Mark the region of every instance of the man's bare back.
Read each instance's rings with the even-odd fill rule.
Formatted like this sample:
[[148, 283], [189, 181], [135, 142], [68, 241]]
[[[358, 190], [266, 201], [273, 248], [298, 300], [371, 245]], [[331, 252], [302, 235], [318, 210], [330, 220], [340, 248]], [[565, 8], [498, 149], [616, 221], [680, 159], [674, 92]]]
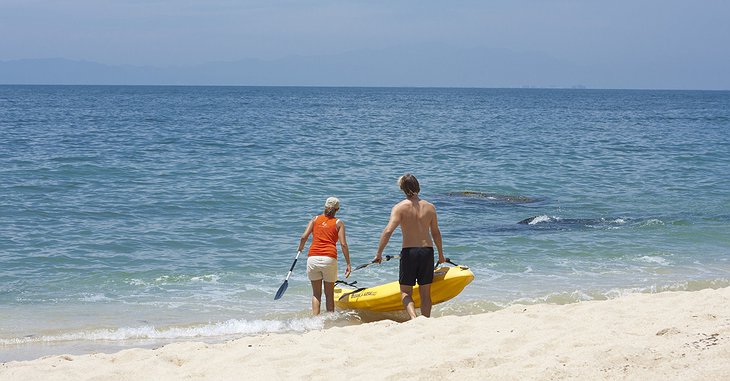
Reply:
[[430, 203], [417, 197], [413, 197], [402, 201], [393, 207], [392, 213], [395, 215], [395, 219], [400, 223], [402, 235], [402, 247], [433, 247], [431, 235], [432, 226], [438, 224], [432, 224], [436, 216], [435, 207]]

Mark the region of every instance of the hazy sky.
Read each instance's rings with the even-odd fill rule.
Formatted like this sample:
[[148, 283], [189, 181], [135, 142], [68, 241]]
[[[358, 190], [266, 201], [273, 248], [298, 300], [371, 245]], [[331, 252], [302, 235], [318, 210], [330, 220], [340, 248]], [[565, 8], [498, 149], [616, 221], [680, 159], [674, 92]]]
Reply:
[[628, 68], [635, 62], [645, 68], [654, 65], [671, 65], [689, 77], [717, 76], [727, 74], [730, 61], [730, 0], [461, 0], [425, 1], [372, 0], [368, 1], [322, 0], [0, 0], [0, 60], [32, 58], [63, 58], [113, 64], [154, 65], [190, 65], [213, 61], [229, 61], [250, 58], [272, 59], [293, 56], [313, 56], [414, 45], [439, 47], [505, 49], [518, 53], [538, 53], [583, 65], [614, 65]]

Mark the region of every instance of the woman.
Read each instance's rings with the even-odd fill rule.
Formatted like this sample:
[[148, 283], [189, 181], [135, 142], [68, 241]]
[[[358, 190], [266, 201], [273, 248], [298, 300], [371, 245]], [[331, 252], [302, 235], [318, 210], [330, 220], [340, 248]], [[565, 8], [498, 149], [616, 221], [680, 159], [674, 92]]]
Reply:
[[307, 274], [312, 286], [312, 315], [318, 315], [320, 310], [322, 291], [322, 285], [324, 281], [324, 290], [326, 301], [326, 309], [329, 313], [334, 311], [334, 286], [337, 279], [337, 251], [336, 244], [339, 240], [341, 249], [347, 263], [345, 278], [349, 277], [351, 270], [349, 251], [346, 239], [344, 222], [334, 217], [340, 206], [340, 201], [334, 197], [329, 197], [325, 202], [323, 214], [313, 217], [310, 221], [301, 237], [298, 251], [302, 251], [311, 233], [313, 238], [309, 250], [307, 264]]

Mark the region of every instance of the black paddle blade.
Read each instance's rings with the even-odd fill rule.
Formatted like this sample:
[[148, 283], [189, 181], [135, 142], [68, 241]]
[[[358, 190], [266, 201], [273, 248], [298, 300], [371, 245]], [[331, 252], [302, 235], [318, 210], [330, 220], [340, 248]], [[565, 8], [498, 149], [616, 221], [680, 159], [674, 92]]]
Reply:
[[369, 263], [363, 264], [356, 267], [353, 271], [361, 269], [366, 267], [375, 262], [371, 262]]
[[278, 290], [274, 298], [274, 300], [277, 300], [281, 298], [288, 287], [288, 280], [285, 280]]

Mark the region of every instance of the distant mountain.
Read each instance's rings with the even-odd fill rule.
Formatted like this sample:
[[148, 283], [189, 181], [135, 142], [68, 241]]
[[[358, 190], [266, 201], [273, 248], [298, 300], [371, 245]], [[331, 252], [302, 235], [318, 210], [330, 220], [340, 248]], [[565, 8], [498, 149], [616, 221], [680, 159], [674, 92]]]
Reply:
[[293, 56], [275, 60], [247, 59], [229, 62], [214, 62], [193, 66], [155, 67], [147, 66], [108, 65], [93, 62], [69, 60], [61, 58], [0, 61], [0, 84], [95, 84], [208, 85], [358, 86], [518, 87], [569, 87], [589, 85], [589, 73], [577, 65], [560, 61], [545, 54], [533, 53], [519, 53], [507, 50], [479, 49], [433, 48], [429, 46], [408, 46], [410, 47], [365, 51], [357, 51], [325, 56]]

